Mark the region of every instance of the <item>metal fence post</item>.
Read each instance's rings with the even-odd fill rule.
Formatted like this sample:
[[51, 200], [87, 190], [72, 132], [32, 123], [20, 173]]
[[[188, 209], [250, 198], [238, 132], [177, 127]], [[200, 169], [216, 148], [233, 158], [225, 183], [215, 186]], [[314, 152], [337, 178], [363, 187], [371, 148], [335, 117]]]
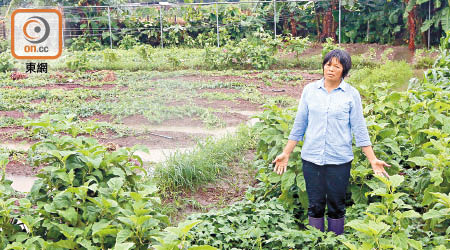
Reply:
[[110, 8], [108, 5], [108, 13], [109, 29], [109, 33], [110, 37], [109, 35], [110, 41], [110, 47], [112, 50], [112, 36], [111, 21]]
[[159, 8], [160, 12], [160, 31], [161, 35], [160, 33], [161, 39], [161, 48], [164, 48], [163, 41], [163, 32], [162, 17], [162, 7], [160, 4], [160, 10]]
[[216, 2], [215, 6], [216, 4], [216, 20], [217, 36], [217, 46], [220, 47], [220, 40], [219, 29], [219, 25], [218, 10], [218, 5]]
[[[429, 30], [428, 28], [428, 37], [427, 41], [428, 39], [428, 43], [427, 46], [429, 50], [430, 48], [430, 35], [431, 27], [433, 26], [430, 26]], [[429, 1], [429, 5], [428, 20], [432, 19], [431, 18], [431, 1]]]
[[274, 39], [276, 39], [277, 32], [276, 25], [277, 27], [276, 18], [276, 0], [273, 0], [274, 12]]
[[339, 0], [339, 46], [341, 43], [341, 0]]

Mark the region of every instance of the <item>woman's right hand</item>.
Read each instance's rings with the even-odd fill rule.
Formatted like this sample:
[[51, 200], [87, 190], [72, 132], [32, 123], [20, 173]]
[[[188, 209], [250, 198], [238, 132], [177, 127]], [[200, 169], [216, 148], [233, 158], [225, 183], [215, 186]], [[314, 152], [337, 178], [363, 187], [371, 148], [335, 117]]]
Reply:
[[285, 172], [286, 172], [286, 170], [289, 158], [289, 155], [283, 152], [275, 158], [276, 159], [271, 162], [274, 163], [275, 163], [274, 171], [278, 174], [281, 175]]

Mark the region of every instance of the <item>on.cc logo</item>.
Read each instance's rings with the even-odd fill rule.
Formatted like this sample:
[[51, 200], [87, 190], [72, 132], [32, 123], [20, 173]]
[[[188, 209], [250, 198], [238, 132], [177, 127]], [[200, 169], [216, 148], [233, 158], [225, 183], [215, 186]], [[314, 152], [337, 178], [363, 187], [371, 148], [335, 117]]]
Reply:
[[62, 15], [57, 9], [16, 9], [11, 16], [11, 52], [14, 57], [18, 59], [56, 59], [62, 54]]
[[[50, 27], [48, 23], [44, 18], [38, 16], [35, 16], [28, 18], [23, 27], [23, 31], [26, 40], [34, 44], [36, 44], [41, 43], [47, 39], [50, 33]], [[36, 37], [29, 34], [29, 31], [30, 27], [33, 32], [36, 33]], [[33, 24], [38, 24], [36, 25]]]

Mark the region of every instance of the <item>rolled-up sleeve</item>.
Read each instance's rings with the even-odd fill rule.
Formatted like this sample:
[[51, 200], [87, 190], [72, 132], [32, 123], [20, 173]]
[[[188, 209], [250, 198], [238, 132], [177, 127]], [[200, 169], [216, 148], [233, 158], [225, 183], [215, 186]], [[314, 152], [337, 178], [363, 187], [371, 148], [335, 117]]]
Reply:
[[307, 98], [307, 94], [308, 84], [303, 90], [299, 103], [298, 108], [293, 127], [288, 138], [290, 140], [299, 141], [303, 141], [303, 139], [306, 129], [308, 122], [308, 111]]
[[351, 131], [355, 138], [356, 146], [359, 147], [369, 146], [372, 145], [370, 139], [366, 124], [365, 119], [363, 115], [363, 111], [361, 99], [359, 92], [354, 88], [353, 96], [353, 100], [351, 109], [350, 114], [350, 121]]

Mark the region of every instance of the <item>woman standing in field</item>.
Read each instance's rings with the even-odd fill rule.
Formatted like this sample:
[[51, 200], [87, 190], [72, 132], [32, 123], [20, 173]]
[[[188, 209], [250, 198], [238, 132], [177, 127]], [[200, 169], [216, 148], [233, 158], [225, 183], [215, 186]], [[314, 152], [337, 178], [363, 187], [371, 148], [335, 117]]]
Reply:
[[324, 220], [325, 206], [327, 206], [328, 231], [333, 231], [338, 235], [343, 233], [345, 212], [345, 196], [350, 176], [351, 163], [353, 159], [352, 144], [352, 133], [355, 138], [356, 146], [362, 148], [376, 175], [389, 177], [384, 168], [389, 165], [385, 162], [376, 158], [372, 148], [362, 109], [361, 98], [358, 90], [351, 86], [343, 80], [351, 68], [351, 57], [347, 52], [340, 50], [333, 50], [326, 55], [323, 61], [323, 78], [306, 86], [302, 93], [293, 127], [288, 138], [288, 142], [283, 151], [272, 163], [275, 163], [274, 171], [280, 175], [285, 172], [290, 155], [299, 140], [304, 140], [301, 155], [303, 166], [303, 171], [309, 203], [308, 210], [309, 225], [324, 231]]

